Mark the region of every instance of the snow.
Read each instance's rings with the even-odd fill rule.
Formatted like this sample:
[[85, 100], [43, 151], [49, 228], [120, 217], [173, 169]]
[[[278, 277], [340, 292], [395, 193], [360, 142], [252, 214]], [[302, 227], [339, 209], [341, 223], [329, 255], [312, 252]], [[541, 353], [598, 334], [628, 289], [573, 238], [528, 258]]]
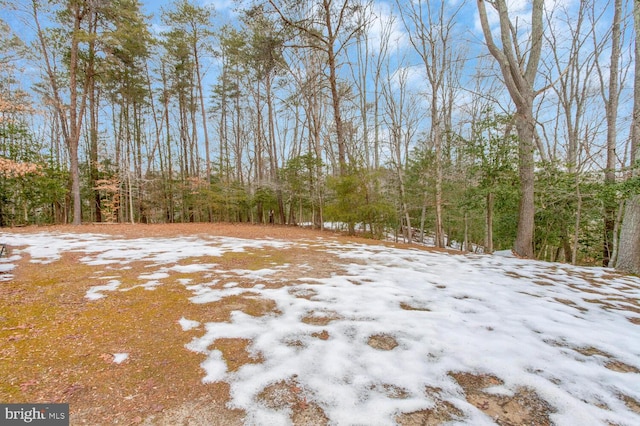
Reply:
[[[104, 235], [39, 233], [27, 235], [0, 234], [3, 241], [12, 246], [13, 257], [0, 262], [3, 277], [9, 275], [20, 254], [30, 254], [32, 263], [47, 263], [59, 258], [63, 251], [83, 252], [81, 262], [91, 265], [111, 265], [143, 260], [154, 264], [138, 278], [149, 291], [168, 282], [173, 273], [200, 271], [210, 278], [198, 281], [183, 278], [171, 281], [188, 289], [192, 303], [205, 304], [236, 295], [274, 300], [277, 313], [255, 317], [236, 309], [228, 322], [201, 323], [176, 311], [176, 321], [184, 331], [197, 334], [185, 347], [203, 355], [202, 382], [225, 381], [231, 385], [231, 407], [246, 410], [248, 424], [289, 424], [288, 412], [272, 410], [256, 398], [269, 385], [294, 377], [308, 399], [317, 403], [334, 424], [393, 424], [397, 414], [434, 407], [435, 401], [425, 393], [425, 387], [441, 388], [440, 397], [464, 412], [463, 424], [492, 424], [492, 420], [466, 401], [461, 386], [447, 373], [460, 372], [495, 375], [505, 383], [491, 388], [492, 393], [511, 395], [520, 387], [531, 388], [554, 408], [550, 419], [557, 425], [596, 424], [638, 425], [640, 417], [621, 400], [621, 394], [640, 402], [640, 308], [640, 278], [616, 275], [609, 269], [576, 267], [518, 259], [508, 255], [453, 255], [413, 249], [339, 242], [332, 239], [314, 240], [339, 259], [334, 275], [322, 279], [313, 274], [313, 265], [281, 265], [259, 270], [223, 269], [217, 263], [178, 264], [183, 259], [205, 257], [207, 261], [229, 252], [239, 252], [268, 247], [293, 250], [305, 243], [273, 240], [255, 240], [220, 237], [194, 237], [122, 239]], [[251, 339], [249, 350], [264, 361], [229, 371], [220, 351], [211, 348], [217, 338]], [[98, 303], [111, 292], [126, 290], [114, 276], [101, 278], [106, 284], [95, 283], [86, 293], [87, 303]], [[376, 335], [392, 336], [399, 345], [388, 351], [369, 346], [369, 337]], [[385, 390], [390, 385], [404, 391], [406, 398], [393, 398]], [[630, 371], [625, 373], [607, 367], [612, 360], [627, 365]], [[283, 287], [279, 273], [298, 274]], [[332, 319], [327, 322], [301, 321], [311, 317]], [[327, 341], [312, 336], [326, 330]]]
[[200, 322], [199, 321], [189, 320], [183, 317], [181, 317], [178, 321], [184, 331], [188, 331], [196, 328], [200, 326]]
[[114, 360], [113, 358], [113, 363], [118, 364], [122, 363], [123, 362], [130, 357], [128, 353], [115, 353], [113, 354]]
[[119, 280], [114, 279], [110, 279], [107, 284], [103, 285], [94, 286], [89, 289], [86, 294], [85, 297], [90, 300], [97, 300], [102, 298], [106, 296], [101, 292], [106, 291], [114, 291], [118, 289], [121, 284]]

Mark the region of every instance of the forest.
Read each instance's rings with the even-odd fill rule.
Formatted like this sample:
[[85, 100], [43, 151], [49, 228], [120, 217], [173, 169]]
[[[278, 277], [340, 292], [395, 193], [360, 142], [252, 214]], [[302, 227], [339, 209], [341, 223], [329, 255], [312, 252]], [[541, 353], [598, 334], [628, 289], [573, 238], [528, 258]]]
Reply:
[[0, 226], [97, 223], [251, 222], [324, 227], [327, 222], [341, 224], [346, 232], [487, 253], [511, 248], [520, 257], [579, 264], [613, 266], [640, 274], [640, 170], [638, 158], [640, 125], [640, 2], [628, 0], [412, 0], [286, 0], [215, 2], [180, 0], [146, 3], [135, 0], [0, 0]]

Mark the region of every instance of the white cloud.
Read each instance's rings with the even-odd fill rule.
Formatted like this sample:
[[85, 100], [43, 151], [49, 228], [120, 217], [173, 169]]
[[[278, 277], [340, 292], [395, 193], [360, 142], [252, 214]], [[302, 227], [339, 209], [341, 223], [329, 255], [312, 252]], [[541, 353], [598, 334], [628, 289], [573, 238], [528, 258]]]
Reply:
[[400, 49], [409, 46], [409, 37], [405, 30], [399, 17], [394, 12], [394, 7], [390, 4], [386, 2], [375, 2], [373, 6], [372, 14], [374, 15], [374, 20], [371, 24], [368, 30], [368, 34], [370, 46], [374, 51], [379, 52], [381, 48], [381, 43], [387, 34], [389, 38], [389, 44], [391, 49]]

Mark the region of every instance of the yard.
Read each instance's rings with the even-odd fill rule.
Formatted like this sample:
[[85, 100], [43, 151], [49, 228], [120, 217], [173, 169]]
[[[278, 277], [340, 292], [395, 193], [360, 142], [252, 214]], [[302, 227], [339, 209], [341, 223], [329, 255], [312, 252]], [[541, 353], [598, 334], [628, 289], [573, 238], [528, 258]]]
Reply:
[[0, 402], [69, 402], [72, 424], [224, 425], [243, 424], [433, 425], [445, 423], [519, 425], [640, 424], [640, 279], [600, 268], [583, 268], [496, 256], [464, 254], [354, 238], [293, 227], [213, 224], [174, 225], [85, 225], [77, 227], [31, 227], [0, 230], [0, 243], [7, 243], [8, 256], [0, 259]]

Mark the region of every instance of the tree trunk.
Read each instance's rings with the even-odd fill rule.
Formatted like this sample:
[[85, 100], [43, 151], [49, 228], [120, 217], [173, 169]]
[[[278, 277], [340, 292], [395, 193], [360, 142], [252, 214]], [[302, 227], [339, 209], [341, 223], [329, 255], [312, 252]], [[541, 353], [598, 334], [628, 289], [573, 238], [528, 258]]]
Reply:
[[621, 223], [622, 223], [625, 206], [625, 201], [621, 200], [618, 207], [615, 221], [613, 229], [613, 236], [611, 256], [609, 260], [608, 267], [614, 267], [617, 262], [618, 253], [619, 249], [619, 239]]
[[411, 223], [410, 213], [408, 205], [406, 199], [406, 192], [404, 180], [403, 176], [401, 171], [398, 171], [399, 185], [400, 194], [399, 194], [401, 202], [402, 212], [404, 219], [406, 223], [407, 231], [406, 233], [407, 235], [408, 242], [410, 245], [413, 241], [413, 231]]
[[[95, 52], [95, 41], [92, 39], [89, 43], [89, 50], [87, 67], [89, 104], [89, 116], [90, 120], [89, 139], [89, 164], [90, 176], [89, 183], [90, 187], [93, 191], [93, 195], [95, 212], [95, 222], [102, 222], [101, 201], [100, 191], [96, 189], [97, 181], [99, 177], [98, 162], [98, 101], [96, 97], [97, 87], [96, 83], [94, 66]], [[94, 15], [90, 24], [93, 29], [89, 31], [95, 31], [97, 23], [97, 15]]]
[[[634, 17], [635, 41], [634, 53], [635, 57], [634, 90], [634, 95], [631, 138], [631, 148], [630, 163], [631, 167], [636, 166], [636, 161], [640, 160], [640, 1], [634, 1], [633, 13]], [[640, 175], [640, 171], [636, 168], [632, 170], [632, 175], [636, 176]]]
[[69, 69], [70, 95], [69, 115], [70, 129], [68, 143], [70, 158], [70, 168], [72, 183], [73, 209], [73, 225], [80, 225], [82, 221], [81, 196], [80, 187], [79, 164], [78, 151], [84, 106], [86, 98], [86, 89], [82, 99], [82, 107], [79, 108], [77, 79], [78, 75], [79, 55], [79, 41], [81, 25], [83, 14], [78, 4], [73, 12], [74, 14], [74, 25], [71, 44]]
[[577, 201], [575, 226], [574, 235], [574, 244], [572, 252], [572, 258], [571, 263], [576, 266], [577, 260], [578, 250], [579, 244], [580, 230], [582, 210], [582, 195], [580, 189], [580, 183], [576, 176], [576, 195]]
[[442, 132], [437, 101], [438, 89], [439, 85], [432, 83], [432, 89], [434, 92], [432, 96], [432, 115], [431, 113], [433, 139], [435, 151], [435, 166], [436, 170], [435, 191], [435, 246], [441, 248], [445, 247], [444, 237], [442, 200], [443, 196], [442, 185], [443, 180], [442, 151]]
[[520, 198], [517, 235], [513, 250], [520, 256], [530, 258], [534, 256], [533, 242], [535, 223], [534, 184], [535, 118], [533, 114], [533, 102], [536, 95], [534, 84], [541, 55], [543, 28], [543, 0], [533, 0], [531, 8], [531, 27], [528, 53], [522, 53], [518, 47], [520, 43], [517, 32], [509, 17], [507, 2], [503, 0], [497, 0], [490, 2], [498, 12], [500, 27], [501, 48], [494, 41], [486, 10], [485, 0], [477, 0], [479, 15], [484, 35], [489, 51], [499, 64], [507, 88], [516, 107], [515, 120], [519, 138], [519, 156]]
[[[615, 184], [616, 178], [615, 172], [616, 158], [615, 150], [617, 142], [617, 118], [619, 98], [619, 66], [621, 51], [620, 45], [621, 33], [621, 28], [622, 0], [615, 0], [614, 5], [614, 18], [612, 26], [612, 43], [610, 64], [609, 85], [608, 98], [605, 105], [607, 126], [607, 135], [606, 166], [604, 179], [606, 185], [611, 185]], [[604, 212], [603, 259], [603, 266], [609, 266], [614, 246], [615, 209], [615, 205], [613, 201], [609, 202], [605, 201]]]
[[623, 271], [627, 271], [636, 274], [640, 274], [640, 195], [636, 195], [627, 202], [623, 222], [622, 222], [616, 268]]
[[32, 0], [32, 14], [38, 37], [38, 46], [43, 57], [57, 116], [58, 116], [63, 136], [69, 150], [69, 156], [71, 180], [71, 192], [73, 200], [73, 225], [81, 225], [82, 218], [78, 150], [82, 122], [87, 101], [88, 73], [85, 73], [81, 94], [78, 93], [79, 85], [78, 79], [79, 73], [79, 48], [81, 33], [81, 23], [87, 15], [81, 3], [71, 2], [68, 11], [73, 21], [69, 51], [69, 101], [67, 106], [63, 99], [62, 90], [59, 86], [57, 72], [52, 62], [45, 34], [40, 25], [38, 11], [40, 7], [37, 1]]
[[494, 249], [493, 242], [493, 217], [494, 195], [492, 192], [489, 192], [486, 197], [486, 217], [485, 240], [485, 249], [487, 253], [493, 253]]
[[519, 174], [520, 180], [519, 195], [520, 197], [518, 219], [517, 236], [514, 245], [515, 252], [521, 256], [531, 258], [534, 254], [534, 246], [533, 242], [535, 221], [534, 220], [535, 215], [534, 184], [535, 177], [534, 162], [534, 128], [535, 124], [532, 119], [532, 114], [520, 113], [516, 113], [516, 126], [519, 138]]
[[167, 180], [168, 184], [165, 188], [166, 200], [167, 222], [174, 223], [175, 219], [174, 200], [173, 166], [173, 161], [171, 137], [171, 125], [169, 113], [169, 90], [165, 70], [165, 66], [163, 63], [162, 68], [163, 92], [163, 97], [164, 115], [163, 120], [166, 127], [166, 138], [167, 160]]
[[338, 159], [340, 175], [346, 175], [346, 153], [345, 142], [342, 119], [340, 109], [340, 96], [337, 83], [336, 61], [333, 49], [329, 49], [329, 59], [328, 57], [330, 75], [329, 76], [333, 110], [334, 114], [335, 133], [337, 141], [338, 151]]
[[469, 248], [470, 244], [469, 239], [469, 229], [468, 216], [468, 212], [466, 211], [465, 210], [463, 219], [464, 223], [464, 234], [463, 243], [461, 249], [463, 251], [471, 251]]

